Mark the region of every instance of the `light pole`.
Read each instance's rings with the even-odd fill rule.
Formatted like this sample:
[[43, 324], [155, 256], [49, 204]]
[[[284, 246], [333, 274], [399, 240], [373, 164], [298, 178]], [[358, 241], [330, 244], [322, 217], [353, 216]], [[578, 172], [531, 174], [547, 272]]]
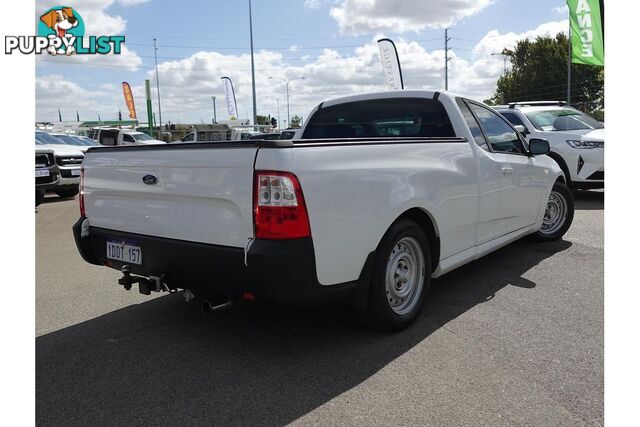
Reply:
[[256, 94], [255, 76], [254, 57], [253, 37], [252, 26], [252, 15], [251, 0], [249, 0], [249, 13], [250, 35], [251, 61], [252, 86], [253, 111], [253, 124], [256, 125], [257, 117]]
[[503, 75], [506, 75], [506, 70], [507, 66], [506, 65], [506, 61], [507, 57], [501, 53], [491, 53], [491, 56], [495, 56], [499, 55], [503, 56]]
[[281, 77], [274, 77], [270, 76], [267, 78], [272, 79], [279, 79], [283, 81], [286, 85], [287, 108], [287, 125], [290, 126], [290, 119], [291, 121], [290, 112], [289, 91], [289, 83], [295, 80], [304, 80], [307, 78], [303, 77], [299, 77], [288, 80], [285, 79]]
[[214, 115], [213, 120], [214, 123], [217, 123], [216, 110], [216, 97], [214, 96], [212, 96], [213, 108]]
[[160, 101], [160, 92], [159, 81], [158, 68], [157, 55], [156, 38], [153, 39], [154, 45], [155, 67], [156, 79], [157, 89], [158, 105], [159, 121], [160, 129], [162, 126], [161, 108]]
[[503, 75], [507, 75], [507, 58], [512, 58], [514, 53], [506, 49], [505, 49], [501, 52], [497, 52], [491, 53], [491, 56], [495, 56], [499, 55], [503, 57]]

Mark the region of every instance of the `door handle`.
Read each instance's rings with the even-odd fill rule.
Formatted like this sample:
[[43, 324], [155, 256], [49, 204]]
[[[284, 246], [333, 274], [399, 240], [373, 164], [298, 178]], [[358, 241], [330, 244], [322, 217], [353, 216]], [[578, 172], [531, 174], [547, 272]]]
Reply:
[[513, 173], [513, 168], [509, 167], [503, 167], [501, 168], [502, 174], [508, 175]]

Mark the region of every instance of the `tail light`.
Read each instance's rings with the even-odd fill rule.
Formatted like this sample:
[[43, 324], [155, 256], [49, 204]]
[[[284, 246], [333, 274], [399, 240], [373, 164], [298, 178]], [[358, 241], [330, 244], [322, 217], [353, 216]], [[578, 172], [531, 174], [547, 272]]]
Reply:
[[80, 173], [79, 194], [79, 202], [81, 218], [85, 216], [85, 212], [84, 193], [84, 167], [81, 167]]
[[308, 216], [300, 184], [296, 176], [288, 172], [266, 171], [255, 171], [254, 201], [254, 213], [255, 237], [261, 239], [294, 239], [307, 237], [311, 236]]

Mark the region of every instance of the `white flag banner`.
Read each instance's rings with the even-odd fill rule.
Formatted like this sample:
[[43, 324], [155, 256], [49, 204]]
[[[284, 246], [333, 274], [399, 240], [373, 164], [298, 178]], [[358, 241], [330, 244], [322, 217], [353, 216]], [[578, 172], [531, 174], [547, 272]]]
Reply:
[[236, 100], [232, 82], [230, 78], [225, 76], [221, 78], [224, 88], [226, 101], [227, 111], [230, 117], [236, 118], [238, 117]]
[[395, 45], [392, 40], [386, 38], [378, 40], [379, 52], [386, 81], [390, 90], [400, 90], [404, 89], [402, 74], [399, 59]]

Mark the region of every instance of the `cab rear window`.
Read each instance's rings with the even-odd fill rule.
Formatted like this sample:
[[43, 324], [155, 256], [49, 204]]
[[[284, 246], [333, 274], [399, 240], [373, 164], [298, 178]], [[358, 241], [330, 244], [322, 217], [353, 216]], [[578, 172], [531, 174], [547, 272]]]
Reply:
[[421, 98], [382, 99], [352, 102], [323, 108], [319, 110], [310, 118], [302, 138], [307, 139], [342, 138], [401, 137], [454, 137], [455, 133], [445, 109], [439, 101]]

